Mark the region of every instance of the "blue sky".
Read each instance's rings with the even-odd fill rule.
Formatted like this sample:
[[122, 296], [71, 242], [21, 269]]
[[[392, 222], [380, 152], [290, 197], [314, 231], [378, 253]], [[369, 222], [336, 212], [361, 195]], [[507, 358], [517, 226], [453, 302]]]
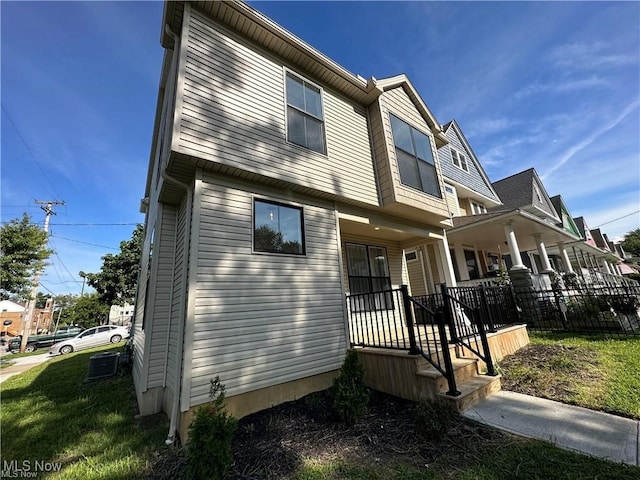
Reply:
[[[561, 193], [573, 216], [584, 216], [591, 229], [599, 226], [613, 238], [640, 227], [640, 8], [639, 2], [496, 2], [252, 2], [256, 8], [352, 72], [367, 78], [407, 74], [440, 123], [456, 118], [492, 181], [534, 166], [551, 196]], [[162, 2], [2, 2], [1, 8], [1, 210], [2, 222], [21, 216], [25, 210], [40, 224], [45, 216], [33, 200], [65, 200], [51, 221], [51, 245], [57, 252], [42, 279], [42, 292], [79, 293], [82, 283], [78, 271], [98, 272], [103, 254], [117, 252], [120, 241], [130, 238], [135, 223], [144, 221], [138, 209], [144, 190], [162, 53], [159, 42]]]

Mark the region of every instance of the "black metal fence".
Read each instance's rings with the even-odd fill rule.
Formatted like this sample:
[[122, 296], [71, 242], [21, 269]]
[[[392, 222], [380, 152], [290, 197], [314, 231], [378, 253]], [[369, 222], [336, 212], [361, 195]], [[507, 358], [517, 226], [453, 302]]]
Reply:
[[535, 331], [544, 331], [590, 333], [604, 333], [625, 336], [640, 336], [640, 286], [634, 285], [617, 286], [583, 287], [578, 289], [552, 290], [514, 289], [522, 321], [527, 324], [528, 329]]

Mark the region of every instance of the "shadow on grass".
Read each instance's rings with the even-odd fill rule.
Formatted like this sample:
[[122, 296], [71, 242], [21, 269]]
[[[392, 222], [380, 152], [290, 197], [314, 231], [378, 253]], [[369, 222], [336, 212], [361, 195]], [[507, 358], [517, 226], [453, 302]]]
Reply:
[[[2, 434], [1, 443], [3, 460], [63, 463], [62, 469], [77, 462], [100, 462], [100, 469], [108, 468], [109, 462], [121, 462], [122, 458], [138, 452], [142, 455], [145, 449], [161, 445], [166, 426], [166, 419], [150, 423], [146, 421], [144, 429], [134, 418], [137, 410], [131, 375], [127, 374], [96, 382], [85, 383], [90, 357], [99, 352], [118, 352], [123, 346], [111, 346], [55, 358], [3, 383], [2, 388], [2, 409], [0, 416], [2, 423]], [[133, 478], [132, 471], [124, 475], [109, 475], [109, 478]]]

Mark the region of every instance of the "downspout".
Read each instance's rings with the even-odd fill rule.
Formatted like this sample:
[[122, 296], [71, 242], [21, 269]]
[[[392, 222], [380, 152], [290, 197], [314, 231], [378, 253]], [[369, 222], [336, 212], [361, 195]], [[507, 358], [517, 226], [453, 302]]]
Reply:
[[[181, 317], [179, 325], [177, 351], [176, 358], [180, 363], [180, 368], [177, 368], [174, 390], [174, 396], [170, 418], [170, 423], [168, 435], [165, 444], [169, 446], [174, 444], [177, 427], [182, 384], [181, 380], [182, 362], [184, 343], [184, 326], [186, 319]], [[191, 226], [191, 221], [193, 197], [193, 187], [175, 179], [164, 171], [160, 174], [164, 180], [179, 186], [185, 189], [187, 193], [187, 211], [185, 215], [185, 220], [187, 223], [185, 230], [189, 233]], [[183, 268], [186, 268], [190, 242], [185, 238], [183, 249]], [[182, 298], [186, 302], [186, 286], [188, 279], [186, 275], [183, 275]], [[186, 308], [182, 308], [182, 316], [186, 315]]]

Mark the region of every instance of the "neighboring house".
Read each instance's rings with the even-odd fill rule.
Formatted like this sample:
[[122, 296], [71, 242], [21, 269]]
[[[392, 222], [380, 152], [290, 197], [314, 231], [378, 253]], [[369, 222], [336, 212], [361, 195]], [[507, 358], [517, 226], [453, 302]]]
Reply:
[[[548, 273], [566, 268], [564, 264], [570, 264], [565, 245], [579, 240], [578, 236], [556, 226], [561, 222], [543, 185], [534, 169], [529, 169], [493, 183], [489, 187], [499, 202], [489, 205], [486, 212], [481, 209], [472, 210], [469, 215], [452, 218], [453, 227], [447, 231], [449, 243], [454, 246], [454, 253], [457, 278], [465, 284], [472, 284], [485, 281], [479, 279], [494, 277], [501, 266], [507, 269], [512, 277], [519, 272]], [[560, 254], [558, 258], [551, 258], [547, 252], [547, 246], [558, 246]], [[476, 158], [475, 164], [480, 165]]]
[[25, 307], [9, 300], [2, 300], [0, 303], [0, 319], [2, 322], [2, 336], [16, 336], [22, 334], [23, 324], [23, 318], [25, 311]]
[[[437, 149], [447, 145], [445, 133], [406, 76], [366, 80], [349, 72], [248, 5], [240, 2], [165, 2], [161, 42], [165, 49], [145, 194], [141, 207], [146, 214], [144, 245], [133, 330], [134, 358], [133, 376], [141, 414], [168, 412], [171, 438], [176, 430], [185, 435], [193, 408], [208, 401], [210, 381], [218, 375], [227, 390], [227, 407], [238, 417], [331, 386], [349, 345], [345, 295], [378, 291], [409, 283], [412, 289], [433, 291], [438, 283], [455, 284], [444, 227], [451, 225]], [[419, 280], [409, 272], [421, 271]]]
[[[445, 183], [445, 192], [452, 217], [469, 216], [475, 216], [487, 214], [488, 210], [503, 205], [470, 145], [456, 121], [452, 120], [443, 126], [449, 144], [440, 148], [438, 153]], [[457, 282], [458, 281], [475, 280], [495, 273], [499, 269], [498, 262], [498, 256], [493, 254], [495, 247], [488, 252], [478, 248], [475, 240], [470, 241], [450, 232], [448, 238]], [[459, 220], [454, 218], [454, 223]]]
[[110, 309], [109, 316], [108, 324], [117, 325], [121, 325], [125, 326], [130, 325], [133, 319], [134, 307], [133, 305], [126, 304], [124, 305], [112, 305]]
[[572, 258], [576, 265], [577, 269], [588, 282], [593, 282], [589, 275], [589, 271], [595, 271], [617, 275], [623, 274], [618, 266], [621, 262], [621, 258], [612, 250], [599, 229], [589, 229], [588, 225], [583, 217], [577, 217], [573, 219], [578, 229], [583, 241], [572, 246], [571, 250], [573, 254]]

